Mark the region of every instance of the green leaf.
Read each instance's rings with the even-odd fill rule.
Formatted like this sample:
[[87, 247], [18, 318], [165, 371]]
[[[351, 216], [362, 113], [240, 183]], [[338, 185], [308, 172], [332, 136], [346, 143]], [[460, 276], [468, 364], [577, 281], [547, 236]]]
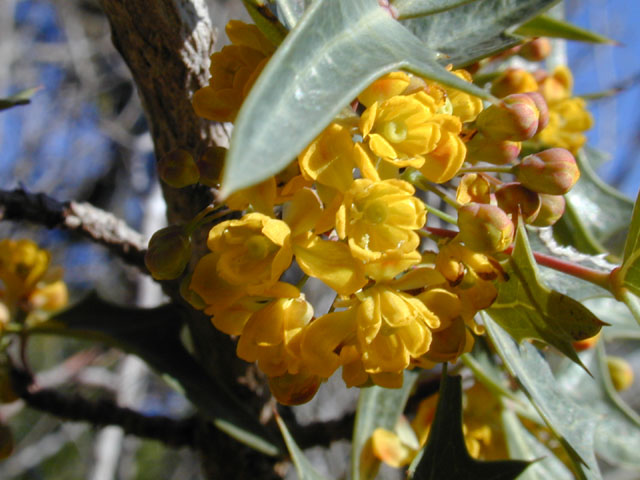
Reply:
[[278, 8], [278, 12], [284, 20], [286, 25], [289, 29], [293, 28], [304, 13], [311, 4], [311, 0], [275, 0]]
[[7, 98], [0, 98], [0, 111], [21, 105], [25, 105], [30, 103], [30, 99], [36, 92], [43, 87], [34, 87], [32, 88], [23, 90]]
[[492, 341], [509, 372], [516, 378], [540, 415], [568, 453], [579, 479], [595, 480], [601, 478], [593, 447], [595, 420], [586, 410], [569, 399], [559, 388], [547, 363], [537, 349], [528, 342], [517, 344], [504, 329], [487, 315], [483, 315], [485, 326]]
[[573, 365], [568, 365], [557, 374], [558, 385], [565, 395], [583, 406], [596, 421], [595, 434], [595, 453], [611, 464], [640, 471], [640, 418], [620, 397], [611, 384], [605, 358], [604, 345], [600, 342], [596, 350], [587, 351], [581, 355], [593, 374], [593, 378], [585, 374]]
[[507, 442], [508, 450], [511, 457], [528, 459], [532, 463], [517, 480], [573, 480], [574, 477], [564, 464], [544, 445], [532, 434], [524, 427], [514, 412], [505, 408], [502, 411], [502, 422]]
[[396, 9], [399, 19], [409, 18], [430, 15], [452, 9], [453, 8], [473, 2], [478, 0], [392, 0], [391, 2], [392, 6]]
[[540, 37], [542, 36], [594, 43], [601, 43], [616, 44], [617, 42], [594, 32], [579, 27], [559, 19], [554, 18], [546, 15], [540, 15], [522, 25], [516, 29], [514, 33], [526, 37]]
[[291, 435], [287, 428], [285, 423], [280, 416], [276, 412], [276, 420], [297, 471], [299, 480], [326, 480], [326, 477], [324, 477], [318, 473], [308, 460]]
[[243, 0], [243, 3], [247, 11], [259, 29], [272, 44], [279, 45], [283, 40], [289, 31], [279, 22], [277, 17], [273, 14], [269, 8], [260, 2], [255, 0]]
[[640, 327], [625, 304], [611, 297], [606, 298], [594, 298], [585, 300], [584, 305], [601, 320], [610, 324], [602, 329], [602, 334], [606, 341], [621, 340], [640, 340]]
[[591, 165], [600, 159], [599, 151], [586, 147], [577, 154], [576, 158], [582, 177], [565, 197], [567, 204], [565, 215], [554, 230], [564, 233], [561, 239], [586, 253], [602, 253], [609, 252], [617, 256], [622, 257], [624, 249], [624, 243], [632, 216], [633, 202], [622, 194], [600, 180]]
[[512, 28], [526, 21], [557, 3], [560, 0], [483, 0], [465, 5], [431, 16], [405, 20], [402, 23], [425, 43], [431, 49], [446, 56], [443, 60], [456, 66], [463, 66], [521, 43], [523, 39], [509, 33]]
[[30, 329], [28, 334], [50, 334], [79, 337], [99, 341], [137, 355], [148, 363], [152, 368], [177, 380], [190, 400], [221, 430], [240, 441], [268, 455], [278, 455], [279, 449], [269, 437], [265, 429], [224, 385], [207, 374], [188, 352], [180, 340], [182, 322], [178, 308], [170, 304], [151, 309], [128, 308], [108, 303], [93, 294], [47, 321]]
[[441, 480], [445, 479], [468, 480], [514, 480], [526, 469], [530, 462], [518, 460], [485, 462], [473, 459], [468, 453], [464, 439], [462, 425], [462, 395], [461, 376], [450, 377], [445, 374], [441, 383], [439, 400], [434, 420], [430, 430], [428, 440], [422, 456], [413, 476], [413, 480]]
[[366, 447], [371, 438], [375, 428], [382, 428], [393, 431], [396, 424], [403, 411], [410, 393], [418, 377], [418, 371], [404, 371], [403, 387], [399, 389], [389, 389], [376, 386], [361, 388], [356, 413], [352, 446], [352, 479], [357, 480], [373, 478], [379, 462], [372, 466], [361, 464], [363, 452], [367, 455]]
[[536, 265], [529, 244], [523, 222], [519, 222], [516, 235], [515, 246], [506, 271], [509, 278], [506, 282], [497, 282], [498, 297], [490, 308], [485, 311], [518, 342], [530, 339], [539, 340], [555, 347], [579, 365], [580, 361], [572, 346], [573, 341], [592, 337], [600, 331], [603, 323], [584, 306], [570, 297], [549, 289], [540, 282]]
[[636, 251], [640, 250], [640, 191], [639, 193], [632, 211], [630, 227], [625, 243], [623, 261], [625, 261], [633, 255]]
[[221, 194], [223, 198], [237, 190], [257, 183], [282, 170], [328, 125], [331, 120], [367, 86], [382, 75], [394, 70], [404, 69], [441, 83], [489, 99], [488, 93], [450, 73], [436, 61], [437, 56], [378, 5], [378, 0], [322, 0], [313, 4], [280, 46], [256, 82], [238, 114], [225, 164]]

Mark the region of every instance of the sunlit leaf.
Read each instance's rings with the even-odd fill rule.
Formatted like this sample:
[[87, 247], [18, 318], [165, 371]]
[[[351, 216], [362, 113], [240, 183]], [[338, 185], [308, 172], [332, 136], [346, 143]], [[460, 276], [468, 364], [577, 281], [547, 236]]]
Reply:
[[242, 442], [269, 455], [275, 455], [280, 451], [263, 427], [242, 405], [224, 385], [213, 378], [196, 362], [180, 341], [180, 331], [182, 324], [179, 310], [173, 304], [150, 309], [128, 308], [106, 302], [95, 295], [91, 295], [44, 323], [29, 329], [29, 334], [51, 334], [84, 338], [99, 341], [137, 355], [161, 374], [169, 375], [179, 383], [188, 398], [220, 429]]
[[324, 0], [313, 4], [280, 46], [256, 82], [238, 114], [225, 164], [221, 193], [223, 197], [239, 189], [259, 182], [283, 169], [326, 127], [329, 122], [367, 86], [378, 77], [392, 70], [404, 69], [453, 87], [487, 98], [487, 92], [453, 75], [437, 62], [437, 56], [397, 21], [374, 0]]
[[21, 105], [25, 105], [30, 103], [30, 99], [36, 92], [43, 87], [33, 87], [35, 88], [26, 89], [19, 92], [9, 97], [5, 98], [0, 98], [0, 111]]
[[540, 415], [564, 447], [569, 455], [579, 479], [601, 479], [600, 472], [595, 458], [593, 445], [594, 439], [595, 420], [588, 411], [571, 400], [560, 390], [547, 363], [539, 351], [528, 342], [516, 343], [504, 329], [487, 315], [483, 315], [485, 326], [492, 341], [509, 372], [516, 378]]
[[373, 459], [370, 447], [370, 440], [375, 428], [382, 428], [393, 431], [396, 424], [403, 411], [410, 393], [418, 376], [418, 371], [405, 371], [403, 385], [401, 389], [389, 389], [376, 386], [361, 388], [357, 406], [352, 447], [352, 480], [362, 480], [375, 477], [379, 462]]
[[507, 409], [503, 409], [502, 414], [502, 421], [507, 442], [509, 453], [511, 457], [527, 459], [533, 463], [522, 473], [518, 480], [573, 480], [574, 477], [564, 464], [544, 445], [531, 433], [524, 427], [514, 412]]
[[465, 5], [431, 16], [404, 20], [403, 23], [430, 48], [447, 56], [445, 62], [458, 66], [463, 66], [479, 59], [506, 49], [522, 42], [524, 38], [508, 33], [515, 27], [554, 5], [559, 0], [482, 0]]
[[458, 6], [467, 4], [479, 0], [392, 0], [391, 3], [397, 11], [398, 17], [400, 19], [429, 15], [449, 10]]
[[297, 444], [287, 428], [285, 423], [280, 416], [276, 414], [276, 420], [277, 422], [292, 460], [296, 468], [299, 480], [327, 480], [325, 476], [320, 475], [311, 464]]
[[547, 15], [540, 15], [522, 25], [515, 30], [516, 34], [527, 37], [551, 37], [593, 43], [604, 43], [615, 44], [616, 42], [608, 38], [594, 32], [579, 27], [560, 19], [554, 18]]
[[462, 385], [460, 376], [451, 377], [444, 375], [440, 388], [439, 399], [434, 420], [430, 430], [428, 440], [421, 458], [412, 477], [415, 480], [441, 480], [445, 479], [468, 480], [514, 480], [528, 467], [529, 462], [520, 460], [498, 461], [479, 461], [474, 459], [469, 455], [464, 440], [462, 424]]
[[521, 343], [529, 339], [535, 339], [553, 346], [577, 363], [580, 361], [572, 346], [572, 341], [588, 338], [597, 334], [603, 323], [584, 306], [570, 297], [549, 289], [540, 282], [535, 261], [531, 252], [523, 222], [519, 222], [514, 249], [506, 270], [509, 277], [507, 281], [498, 283], [498, 297], [486, 312], [517, 341]]

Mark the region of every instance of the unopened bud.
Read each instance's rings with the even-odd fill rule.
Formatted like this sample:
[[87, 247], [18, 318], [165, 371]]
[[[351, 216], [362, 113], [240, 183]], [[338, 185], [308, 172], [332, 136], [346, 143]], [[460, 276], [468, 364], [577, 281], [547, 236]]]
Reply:
[[480, 162], [485, 162], [497, 165], [501, 165], [509, 163], [517, 159], [521, 149], [521, 143], [507, 140], [500, 141], [489, 138], [479, 132], [466, 144], [467, 150], [467, 154], [465, 160], [473, 164]]
[[514, 173], [518, 181], [519, 181], [528, 188], [539, 193], [543, 193], [553, 195], [562, 195], [568, 192], [578, 180], [580, 176], [580, 172], [574, 157], [568, 150], [561, 148], [551, 148], [525, 157], [514, 169]]
[[281, 376], [269, 378], [269, 387], [272, 393], [278, 402], [284, 405], [298, 405], [306, 403], [312, 399], [316, 393], [321, 383], [321, 377], [304, 372], [296, 374], [286, 374]]
[[200, 183], [213, 188], [220, 188], [221, 173], [224, 165], [225, 156], [228, 149], [221, 147], [216, 146], [212, 147], [208, 147], [196, 163], [200, 173]]
[[531, 40], [525, 44], [519, 49], [518, 55], [529, 61], [538, 62], [546, 59], [551, 52], [552, 46], [548, 38], [542, 37]]
[[547, 227], [553, 225], [561, 218], [564, 213], [566, 204], [564, 197], [560, 195], [539, 194], [541, 202], [541, 206], [537, 216], [531, 225], [537, 227]]
[[469, 203], [458, 208], [458, 226], [460, 231], [459, 236], [460, 240], [469, 248], [474, 251], [484, 253], [491, 253], [500, 252], [506, 249], [512, 243], [515, 228], [513, 222], [503, 210], [496, 206], [487, 204]]
[[588, 350], [594, 348], [597, 343], [598, 339], [600, 338], [601, 332], [598, 332], [598, 334], [588, 338], [572, 342], [573, 348], [578, 352]]
[[509, 68], [502, 73], [493, 83], [491, 89], [491, 93], [497, 97], [502, 98], [512, 94], [531, 92], [538, 90], [538, 84], [531, 73], [521, 68]]
[[476, 127], [485, 135], [495, 140], [503, 140], [522, 141], [532, 138], [538, 130], [538, 124], [540, 113], [533, 99], [526, 94], [521, 93], [510, 95], [504, 98], [500, 104], [493, 105], [481, 112], [476, 121]]
[[150, 239], [148, 249], [145, 255], [145, 264], [155, 280], [165, 280], [174, 279], [181, 275], [189, 261], [191, 256], [191, 243], [189, 237], [185, 232], [183, 227], [178, 225], [174, 225], [164, 228], [156, 232]]
[[544, 97], [540, 93], [536, 92], [526, 92], [525, 95], [532, 99], [539, 111], [538, 126], [536, 133], [538, 133], [542, 130], [548, 125], [549, 119], [549, 112], [548, 105]]
[[516, 182], [508, 183], [502, 185], [496, 190], [495, 195], [497, 200], [498, 206], [508, 214], [510, 214], [513, 221], [521, 214], [524, 221], [528, 224], [535, 220], [541, 208], [541, 200], [539, 194], [530, 190], [521, 184]]
[[180, 188], [197, 183], [200, 175], [198, 168], [191, 154], [185, 150], [181, 149], [176, 149], [163, 156], [158, 162], [158, 172], [160, 177], [165, 183], [174, 188]]
[[634, 376], [633, 370], [629, 363], [624, 358], [612, 356], [607, 356], [606, 361], [609, 372], [614, 388], [619, 392], [628, 388], [633, 384]]

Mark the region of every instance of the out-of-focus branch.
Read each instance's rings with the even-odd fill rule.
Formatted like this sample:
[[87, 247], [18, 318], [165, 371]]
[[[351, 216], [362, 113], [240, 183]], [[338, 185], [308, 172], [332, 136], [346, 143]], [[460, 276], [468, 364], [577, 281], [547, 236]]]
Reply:
[[106, 247], [113, 253], [126, 262], [146, 272], [146, 267], [144, 263], [145, 242], [140, 234], [126, 225], [124, 221], [105, 211], [83, 202], [61, 202], [42, 193], [37, 194], [28, 192], [21, 188], [13, 190], [0, 190], [0, 220], [12, 220], [33, 222], [51, 228], [61, 228], [75, 232], [92, 241]]

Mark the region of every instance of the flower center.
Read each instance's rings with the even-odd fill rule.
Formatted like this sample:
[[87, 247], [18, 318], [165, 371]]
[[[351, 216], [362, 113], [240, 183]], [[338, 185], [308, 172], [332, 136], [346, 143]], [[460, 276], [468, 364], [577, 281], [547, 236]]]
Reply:
[[407, 137], [408, 129], [404, 122], [391, 121], [384, 124], [383, 131], [383, 135], [389, 142], [394, 143], [399, 143], [404, 141]]
[[253, 235], [246, 240], [245, 245], [247, 250], [247, 254], [254, 260], [262, 260], [272, 253], [277, 247], [269, 239], [262, 235]]
[[365, 207], [364, 216], [368, 222], [374, 224], [378, 224], [386, 220], [388, 211], [387, 206], [382, 200], [377, 200], [370, 203]]

